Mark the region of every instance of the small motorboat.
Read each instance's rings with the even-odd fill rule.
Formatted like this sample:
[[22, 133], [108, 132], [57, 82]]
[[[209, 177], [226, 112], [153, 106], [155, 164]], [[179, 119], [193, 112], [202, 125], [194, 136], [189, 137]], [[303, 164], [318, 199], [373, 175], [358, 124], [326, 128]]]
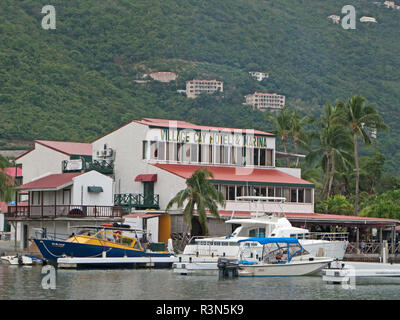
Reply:
[[238, 241], [243, 243], [243, 248], [254, 246], [256, 242], [263, 245], [262, 255], [254, 257], [250, 259], [243, 260], [243, 259], [238, 260], [238, 268], [237, 273], [239, 277], [271, 277], [276, 276], [280, 277], [287, 276], [303, 276], [316, 274], [334, 260], [333, 258], [321, 257], [315, 257], [308, 252], [302, 247], [297, 238], [250, 238]]
[[16, 254], [18, 255], [4, 256], [0, 257], [1, 262], [13, 265], [31, 265], [33, 264], [33, 260], [32, 258], [25, 255]]
[[[40, 251], [43, 257], [50, 263], [56, 264], [58, 258], [72, 257], [77, 258], [84, 258], [107, 257], [111, 258], [126, 257], [170, 257], [171, 253], [164, 251], [160, 252], [147, 249], [140, 243], [139, 238], [136, 232], [139, 230], [129, 228], [129, 226], [122, 225], [114, 227], [102, 226], [86, 226], [74, 227], [80, 229], [77, 234], [74, 233], [60, 241], [59, 236], [52, 239], [49, 234], [45, 237], [38, 237], [33, 239]], [[125, 236], [126, 232], [134, 235], [132, 236]]]

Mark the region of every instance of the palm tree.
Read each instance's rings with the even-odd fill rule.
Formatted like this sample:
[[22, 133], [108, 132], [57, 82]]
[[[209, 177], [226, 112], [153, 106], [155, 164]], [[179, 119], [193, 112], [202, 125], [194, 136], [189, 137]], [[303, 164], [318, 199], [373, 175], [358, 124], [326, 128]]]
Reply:
[[[281, 111], [273, 115], [271, 113], [266, 114], [266, 120], [272, 121], [275, 129], [273, 133], [280, 137], [285, 153], [287, 153], [287, 145], [291, 132], [292, 116], [293, 112], [285, 106]], [[287, 158], [287, 167], [290, 167], [290, 160], [291, 159]]]
[[[308, 146], [308, 137], [306, 132], [304, 129], [304, 124], [309, 123], [313, 123], [314, 119], [307, 116], [301, 118], [294, 110], [291, 115], [290, 131], [289, 131], [291, 136], [293, 140], [294, 148], [294, 153], [298, 155], [298, 150], [299, 144], [304, 146]], [[300, 159], [301, 158], [297, 157], [295, 167], [298, 168], [299, 166]]]
[[350, 151], [352, 146], [350, 137], [344, 126], [337, 121], [337, 107], [327, 104], [325, 108], [319, 124], [319, 131], [312, 135], [317, 138], [318, 147], [307, 155], [306, 160], [310, 163], [314, 163], [317, 159], [325, 175], [323, 186], [321, 194], [321, 198], [327, 198], [331, 195], [334, 178], [338, 163], [343, 169], [348, 167], [352, 158]]
[[198, 169], [193, 174], [186, 182], [187, 188], [180, 191], [171, 199], [167, 206], [166, 211], [167, 211], [176, 203], [179, 209], [184, 206], [183, 215], [188, 228], [187, 235], [192, 225], [192, 221], [195, 211], [198, 215], [199, 221], [203, 227], [207, 236], [208, 234], [208, 227], [206, 210], [208, 209], [213, 216], [219, 219], [218, 204], [225, 206], [225, 200], [223, 194], [217, 190], [214, 186], [208, 179], [213, 177], [212, 173], [204, 169]]
[[361, 138], [364, 144], [371, 144], [371, 140], [368, 133], [368, 129], [376, 130], [380, 129], [387, 130], [388, 128], [374, 107], [370, 105], [366, 105], [366, 99], [358, 94], [349, 99], [347, 103], [340, 102], [338, 105], [341, 115], [341, 119], [345, 122], [350, 129], [353, 137], [354, 153], [354, 157], [356, 173], [355, 198], [355, 215], [358, 215], [359, 195], [359, 180], [360, 172], [358, 154], [358, 138]]
[[5, 168], [10, 166], [9, 161], [5, 158], [1, 156], [0, 157], [0, 201], [4, 201], [7, 202], [12, 200], [12, 196], [14, 191], [14, 183], [12, 177], [11, 177], [4, 172]]

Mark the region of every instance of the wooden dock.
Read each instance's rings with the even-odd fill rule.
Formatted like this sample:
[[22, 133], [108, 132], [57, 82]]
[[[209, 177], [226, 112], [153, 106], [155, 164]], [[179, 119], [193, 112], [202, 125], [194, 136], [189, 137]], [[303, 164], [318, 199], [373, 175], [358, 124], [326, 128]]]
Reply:
[[85, 258], [72, 257], [58, 258], [57, 261], [57, 267], [60, 268], [171, 268], [173, 263], [175, 259], [174, 255], [169, 257], [107, 257]]

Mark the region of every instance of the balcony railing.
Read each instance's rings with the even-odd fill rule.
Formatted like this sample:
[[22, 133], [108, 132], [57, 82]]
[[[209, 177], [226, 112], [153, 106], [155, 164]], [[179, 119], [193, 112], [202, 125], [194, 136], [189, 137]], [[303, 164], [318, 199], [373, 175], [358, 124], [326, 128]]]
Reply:
[[94, 218], [118, 218], [122, 217], [123, 207], [113, 206], [69, 205], [34, 205], [32, 206], [8, 206], [8, 218], [30, 218], [35, 219], [68, 217], [73, 218], [83, 218], [87, 217]]
[[146, 209], [159, 209], [159, 195], [157, 194], [143, 195], [145, 194], [134, 194], [129, 193], [125, 194], [114, 194], [114, 205], [127, 208]]
[[70, 160], [66, 160], [62, 161], [62, 169], [63, 173], [70, 172], [88, 171], [95, 170], [101, 173], [106, 174], [112, 174], [114, 171], [114, 160], [96, 160], [88, 161], [82, 158], [83, 159]]

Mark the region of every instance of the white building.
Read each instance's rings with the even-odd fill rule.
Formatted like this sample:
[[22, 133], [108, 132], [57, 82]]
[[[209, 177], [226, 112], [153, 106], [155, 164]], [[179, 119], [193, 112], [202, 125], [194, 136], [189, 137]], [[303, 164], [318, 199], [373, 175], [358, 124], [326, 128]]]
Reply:
[[255, 77], [257, 81], [261, 81], [266, 78], [269, 78], [269, 74], [267, 73], [252, 71], [248, 73], [251, 75], [249, 76]]
[[339, 24], [340, 20], [340, 16], [332, 14], [333, 15], [328, 16], [328, 19], [332, 21], [333, 23], [338, 24]]
[[250, 105], [254, 108], [252, 109], [257, 109], [262, 111], [271, 110], [277, 110], [282, 109], [285, 105], [285, 96], [283, 95], [279, 95], [275, 93], [262, 93], [256, 92], [253, 94], [245, 96], [245, 103], [243, 104]]
[[9, 206], [8, 216], [11, 226], [12, 238], [18, 242], [22, 248], [28, 248], [28, 239], [35, 236], [36, 229], [43, 228], [50, 233], [60, 233], [67, 234], [71, 233], [70, 228], [75, 225], [82, 225], [82, 223], [93, 224], [99, 224], [103, 222], [118, 221], [122, 221], [122, 208], [118, 208], [114, 207], [113, 191], [113, 179], [96, 171], [91, 171], [87, 172], [80, 172], [51, 174], [22, 185], [17, 188], [28, 193], [28, 205]]
[[65, 142], [59, 141], [54, 141], [36, 140], [34, 143], [34, 147], [17, 158], [16, 159], [16, 163], [22, 165], [23, 171], [23, 179], [24, 183], [30, 182], [35, 179], [54, 173], [63, 173], [62, 163], [67, 160], [92, 157], [92, 147], [90, 143]]
[[219, 92], [223, 92], [223, 82], [215, 80], [192, 80], [186, 82], [186, 96], [190, 98], [194, 98], [201, 94], [202, 93], [213, 93], [219, 91]]
[[[234, 212], [247, 212], [256, 208], [248, 202], [236, 200], [240, 195], [286, 197], [286, 204], [269, 203], [258, 205], [258, 209], [273, 212], [313, 213], [314, 193], [314, 185], [302, 179], [300, 169], [284, 168], [275, 167], [275, 135], [266, 132], [247, 129], [238, 129], [196, 125], [188, 122], [145, 118], [131, 122], [93, 142], [93, 152], [103, 149], [105, 144], [116, 153], [114, 172], [116, 205], [129, 205], [137, 210], [144, 209], [152, 209], [159, 213], [164, 213], [169, 200], [186, 187], [186, 181], [198, 168], [205, 168], [213, 174], [212, 182], [227, 198], [226, 208], [220, 208], [222, 213], [228, 215]], [[166, 234], [183, 231], [177, 227], [176, 216], [170, 215], [159, 228]], [[226, 232], [224, 224], [210, 223], [210, 232]], [[171, 227], [169, 231], [164, 230]]]
[[369, 23], [367, 22], [377, 23], [376, 18], [372, 17], [368, 17], [364, 16], [360, 18], [360, 22], [364, 22]]

